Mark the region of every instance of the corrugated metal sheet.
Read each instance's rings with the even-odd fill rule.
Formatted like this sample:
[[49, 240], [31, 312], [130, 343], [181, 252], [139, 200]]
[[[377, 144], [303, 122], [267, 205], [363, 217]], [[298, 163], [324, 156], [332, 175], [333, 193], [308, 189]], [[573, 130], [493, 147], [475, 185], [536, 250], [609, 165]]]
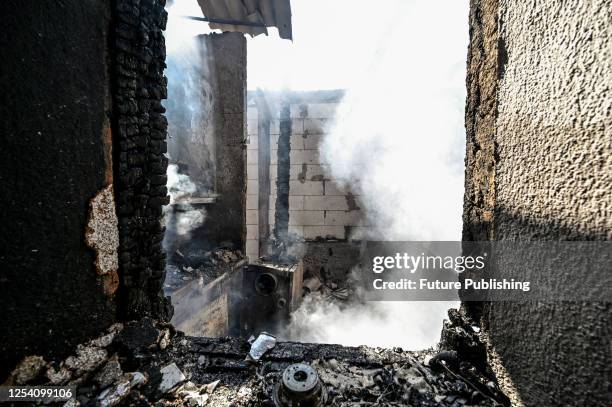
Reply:
[[263, 33], [267, 34], [267, 27], [277, 26], [279, 32], [279, 36], [284, 39], [292, 39], [291, 13], [290, 0], [197, 0], [205, 17], [213, 19], [221, 19], [252, 22], [265, 24], [266, 27], [254, 27], [250, 26], [210, 23], [211, 29], [220, 29], [223, 31], [235, 31], [249, 34], [255, 36]]

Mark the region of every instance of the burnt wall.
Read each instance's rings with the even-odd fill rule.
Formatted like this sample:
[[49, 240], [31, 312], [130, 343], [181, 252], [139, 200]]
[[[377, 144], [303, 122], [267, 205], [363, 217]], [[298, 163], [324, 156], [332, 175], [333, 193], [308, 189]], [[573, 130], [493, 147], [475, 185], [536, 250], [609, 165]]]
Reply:
[[[95, 251], [86, 244], [90, 201], [113, 182], [110, 154], [110, 62], [108, 50], [111, 21], [111, 0], [45, 2], [26, 0], [7, 0], [0, 3], [3, 25], [0, 38], [3, 59], [0, 69], [0, 141], [0, 220], [2, 227], [0, 242], [0, 308], [2, 312], [0, 347], [0, 377], [24, 354], [58, 355], [66, 352], [79, 342], [98, 333], [114, 321], [116, 308], [116, 271], [111, 263], [107, 275], [98, 274]], [[105, 209], [113, 213], [112, 194], [105, 193]]]
[[[609, 240], [612, 236], [612, 184], [610, 139], [612, 128], [609, 84], [612, 77], [610, 58], [610, 2], [600, 1], [559, 3], [555, 1], [527, 2], [516, 0], [472, 0], [470, 20], [471, 40], [468, 61], [466, 191], [464, 213], [464, 240]], [[497, 302], [468, 307], [481, 323], [491, 365], [514, 405], [533, 405], [603, 406], [609, 403], [612, 375], [610, 342], [612, 321], [612, 304], [592, 302], [502, 303]], [[574, 279], [589, 270], [572, 270]]]
[[244, 251], [246, 236], [246, 141], [246, 40], [242, 33], [224, 33], [199, 36], [198, 40], [204, 42], [202, 49], [206, 51], [206, 56], [213, 80], [213, 99], [212, 112], [215, 129], [215, 191], [217, 197], [215, 202], [206, 206], [206, 216], [204, 224], [193, 232], [193, 240], [207, 242], [213, 246], [230, 241], [236, 248]]
[[1, 376], [24, 355], [39, 354], [49, 358], [60, 357], [77, 343], [96, 335], [115, 321], [147, 315], [168, 319], [171, 309], [160, 293], [164, 277], [163, 230], [160, 225], [162, 205], [166, 203], [166, 122], [160, 100], [166, 96], [166, 82], [163, 76], [165, 49], [162, 32], [166, 19], [163, 0], [100, 0], [87, 2], [67, 0], [53, 3], [5, 1], [0, 6], [5, 23], [0, 36], [0, 43], [5, 59], [0, 72], [2, 122], [0, 160], [0, 178], [3, 230], [0, 253], [0, 307], [4, 312], [0, 350]]
[[114, 99], [116, 110], [114, 121], [116, 132], [114, 137], [117, 204], [120, 243], [119, 258], [122, 276], [120, 287], [122, 317], [130, 319], [147, 316], [169, 319], [172, 312], [169, 299], [163, 297], [162, 287], [165, 276], [165, 255], [162, 248], [164, 230], [161, 225], [162, 206], [169, 203], [166, 186], [166, 172], [168, 160], [164, 155], [167, 151], [166, 139], [167, 131], [167, 122], [161, 102], [167, 95], [167, 83], [163, 73], [165, 66], [165, 44], [163, 34], [168, 16], [164, 8], [165, 0], [118, 0], [116, 4], [113, 45], [114, 57], [113, 82], [115, 86]]

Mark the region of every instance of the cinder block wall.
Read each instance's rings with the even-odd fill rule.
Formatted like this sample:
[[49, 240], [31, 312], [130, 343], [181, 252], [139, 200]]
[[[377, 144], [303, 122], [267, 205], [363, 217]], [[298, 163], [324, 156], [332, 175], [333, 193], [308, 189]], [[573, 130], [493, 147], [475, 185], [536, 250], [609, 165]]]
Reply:
[[[323, 93], [319, 92], [298, 92], [286, 94], [265, 94], [265, 100], [270, 111], [270, 124], [269, 128], [270, 148], [269, 178], [270, 182], [269, 205], [269, 234], [273, 232], [277, 198], [278, 144], [280, 133], [280, 104], [290, 103], [291, 134], [290, 139], [289, 198], [289, 221], [288, 232], [308, 240], [345, 240], [359, 237], [365, 228], [364, 217], [359, 204], [359, 197], [331, 177], [329, 167], [322, 162], [319, 149], [323, 138], [332, 130], [337, 111], [342, 95], [341, 91]], [[259, 178], [259, 152], [260, 110], [252, 94], [247, 114], [248, 130], [247, 174], [248, 178], [247, 193], [247, 255], [254, 259], [260, 254], [259, 240], [260, 236], [258, 195], [260, 191]]]

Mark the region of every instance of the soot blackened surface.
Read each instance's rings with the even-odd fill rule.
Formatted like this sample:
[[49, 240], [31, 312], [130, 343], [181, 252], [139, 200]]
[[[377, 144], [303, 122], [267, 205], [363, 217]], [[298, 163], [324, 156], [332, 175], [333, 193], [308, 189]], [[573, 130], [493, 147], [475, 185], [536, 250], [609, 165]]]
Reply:
[[112, 322], [115, 305], [104, 294], [94, 268], [94, 253], [86, 246], [84, 238], [90, 199], [107, 184], [107, 178], [103, 135], [107, 120], [106, 104], [108, 92], [107, 35], [110, 22], [110, 0], [87, 1], [69, 0], [50, 2], [6, 0], [0, 3], [3, 25], [0, 36], [3, 59], [0, 71], [0, 107], [2, 147], [0, 151], [0, 190], [2, 234], [0, 239], [0, 308], [2, 312], [2, 340], [0, 346], [0, 371], [12, 365], [22, 355], [35, 353], [60, 355], [77, 343], [98, 333]]

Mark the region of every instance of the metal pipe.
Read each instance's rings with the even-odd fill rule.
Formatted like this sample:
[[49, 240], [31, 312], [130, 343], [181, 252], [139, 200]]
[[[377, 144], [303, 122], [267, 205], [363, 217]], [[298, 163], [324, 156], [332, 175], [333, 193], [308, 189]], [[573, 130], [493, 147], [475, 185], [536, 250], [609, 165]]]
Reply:
[[212, 23], [232, 25], [237, 25], [257, 27], [261, 27], [265, 28], [267, 26], [263, 23], [244, 21], [233, 20], [202, 17], [190, 16], [183, 16], [183, 18], [199, 21], [202, 21]]

